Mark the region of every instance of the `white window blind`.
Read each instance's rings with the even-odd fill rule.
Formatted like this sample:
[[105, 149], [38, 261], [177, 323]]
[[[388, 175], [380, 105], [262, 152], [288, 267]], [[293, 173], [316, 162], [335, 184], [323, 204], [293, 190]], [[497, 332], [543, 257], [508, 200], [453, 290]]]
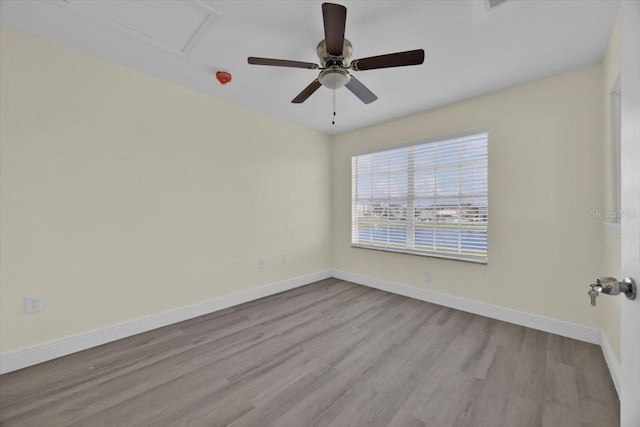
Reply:
[[352, 246], [487, 263], [488, 165], [488, 133], [483, 133], [458, 138], [418, 144], [400, 148], [353, 156], [352, 162]]

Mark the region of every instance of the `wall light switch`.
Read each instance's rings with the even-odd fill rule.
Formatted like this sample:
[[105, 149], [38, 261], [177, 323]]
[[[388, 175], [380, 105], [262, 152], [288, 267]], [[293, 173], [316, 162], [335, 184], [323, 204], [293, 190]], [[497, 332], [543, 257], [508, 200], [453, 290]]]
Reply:
[[424, 272], [424, 283], [429, 283], [431, 280], [431, 273], [429, 272]]

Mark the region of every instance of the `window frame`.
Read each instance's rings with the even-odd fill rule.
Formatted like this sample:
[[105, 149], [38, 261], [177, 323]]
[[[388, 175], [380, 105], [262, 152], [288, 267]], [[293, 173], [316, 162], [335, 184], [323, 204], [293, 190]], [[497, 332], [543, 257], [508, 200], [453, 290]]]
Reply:
[[[488, 128], [451, 135], [443, 136], [391, 146], [377, 148], [352, 154], [351, 159], [351, 183], [352, 187], [351, 200], [351, 248], [420, 256], [479, 264], [488, 265], [489, 229], [489, 146], [490, 132]], [[356, 219], [355, 215], [356, 203], [354, 161], [359, 156], [378, 153], [416, 146], [482, 135], [486, 134], [486, 169], [487, 173], [486, 184], [486, 191], [478, 197], [486, 197], [486, 219], [484, 223], [486, 238], [486, 251], [484, 256], [477, 256], [452, 253], [448, 254], [436, 250], [432, 251], [407, 248], [398, 248], [370, 245], [354, 242]], [[409, 236], [415, 225], [415, 221], [408, 221], [407, 228], [407, 241], [414, 239], [413, 230]], [[414, 192], [413, 197], [397, 197], [406, 201], [423, 198], [427, 199], [431, 198], [435, 199], [438, 197], [416, 197]], [[460, 194], [442, 197], [454, 199], [460, 198]], [[413, 187], [415, 180], [407, 182], [407, 187]], [[466, 164], [458, 164], [458, 168], [462, 167]]]

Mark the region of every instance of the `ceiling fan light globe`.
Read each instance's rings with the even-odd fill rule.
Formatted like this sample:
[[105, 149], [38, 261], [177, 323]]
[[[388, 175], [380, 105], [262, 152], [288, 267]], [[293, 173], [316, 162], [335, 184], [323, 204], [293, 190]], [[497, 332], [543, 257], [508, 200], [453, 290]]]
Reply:
[[328, 88], [333, 90], [338, 89], [346, 85], [350, 81], [350, 77], [349, 73], [345, 70], [340, 68], [329, 68], [321, 72], [319, 76], [319, 80], [322, 85]]

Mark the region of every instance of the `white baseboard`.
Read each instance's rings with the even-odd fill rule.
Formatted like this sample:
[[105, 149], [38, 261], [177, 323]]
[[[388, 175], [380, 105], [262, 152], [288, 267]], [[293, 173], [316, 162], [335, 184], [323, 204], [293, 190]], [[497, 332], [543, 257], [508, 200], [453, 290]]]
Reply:
[[374, 288], [456, 309], [515, 324], [567, 337], [595, 344], [600, 344], [600, 330], [576, 324], [547, 317], [506, 308], [476, 301], [428, 290], [343, 271], [339, 270], [333, 270], [333, 277]]
[[192, 305], [145, 317], [106, 326], [74, 335], [27, 347], [0, 355], [0, 374], [10, 372], [120, 339], [196, 317], [332, 277], [452, 308], [560, 335], [595, 344], [601, 344], [616, 390], [619, 386], [619, 364], [606, 337], [597, 329], [533, 314], [519, 311], [419, 288], [338, 270], [327, 270], [306, 275], [226, 296], [216, 298]]
[[620, 395], [620, 379], [619, 375], [620, 371], [620, 364], [618, 360], [606, 335], [603, 331], [601, 334], [601, 346], [604, 357], [610, 372], [611, 377], [619, 397]]
[[120, 339], [189, 319], [261, 298], [331, 277], [331, 270], [326, 270], [290, 279], [226, 296], [216, 298], [192, 305], [160, 313], [91, 330], [78, 334], [23, 348], [0, 355], [0, 375], [9, 372], [37, 364]]

